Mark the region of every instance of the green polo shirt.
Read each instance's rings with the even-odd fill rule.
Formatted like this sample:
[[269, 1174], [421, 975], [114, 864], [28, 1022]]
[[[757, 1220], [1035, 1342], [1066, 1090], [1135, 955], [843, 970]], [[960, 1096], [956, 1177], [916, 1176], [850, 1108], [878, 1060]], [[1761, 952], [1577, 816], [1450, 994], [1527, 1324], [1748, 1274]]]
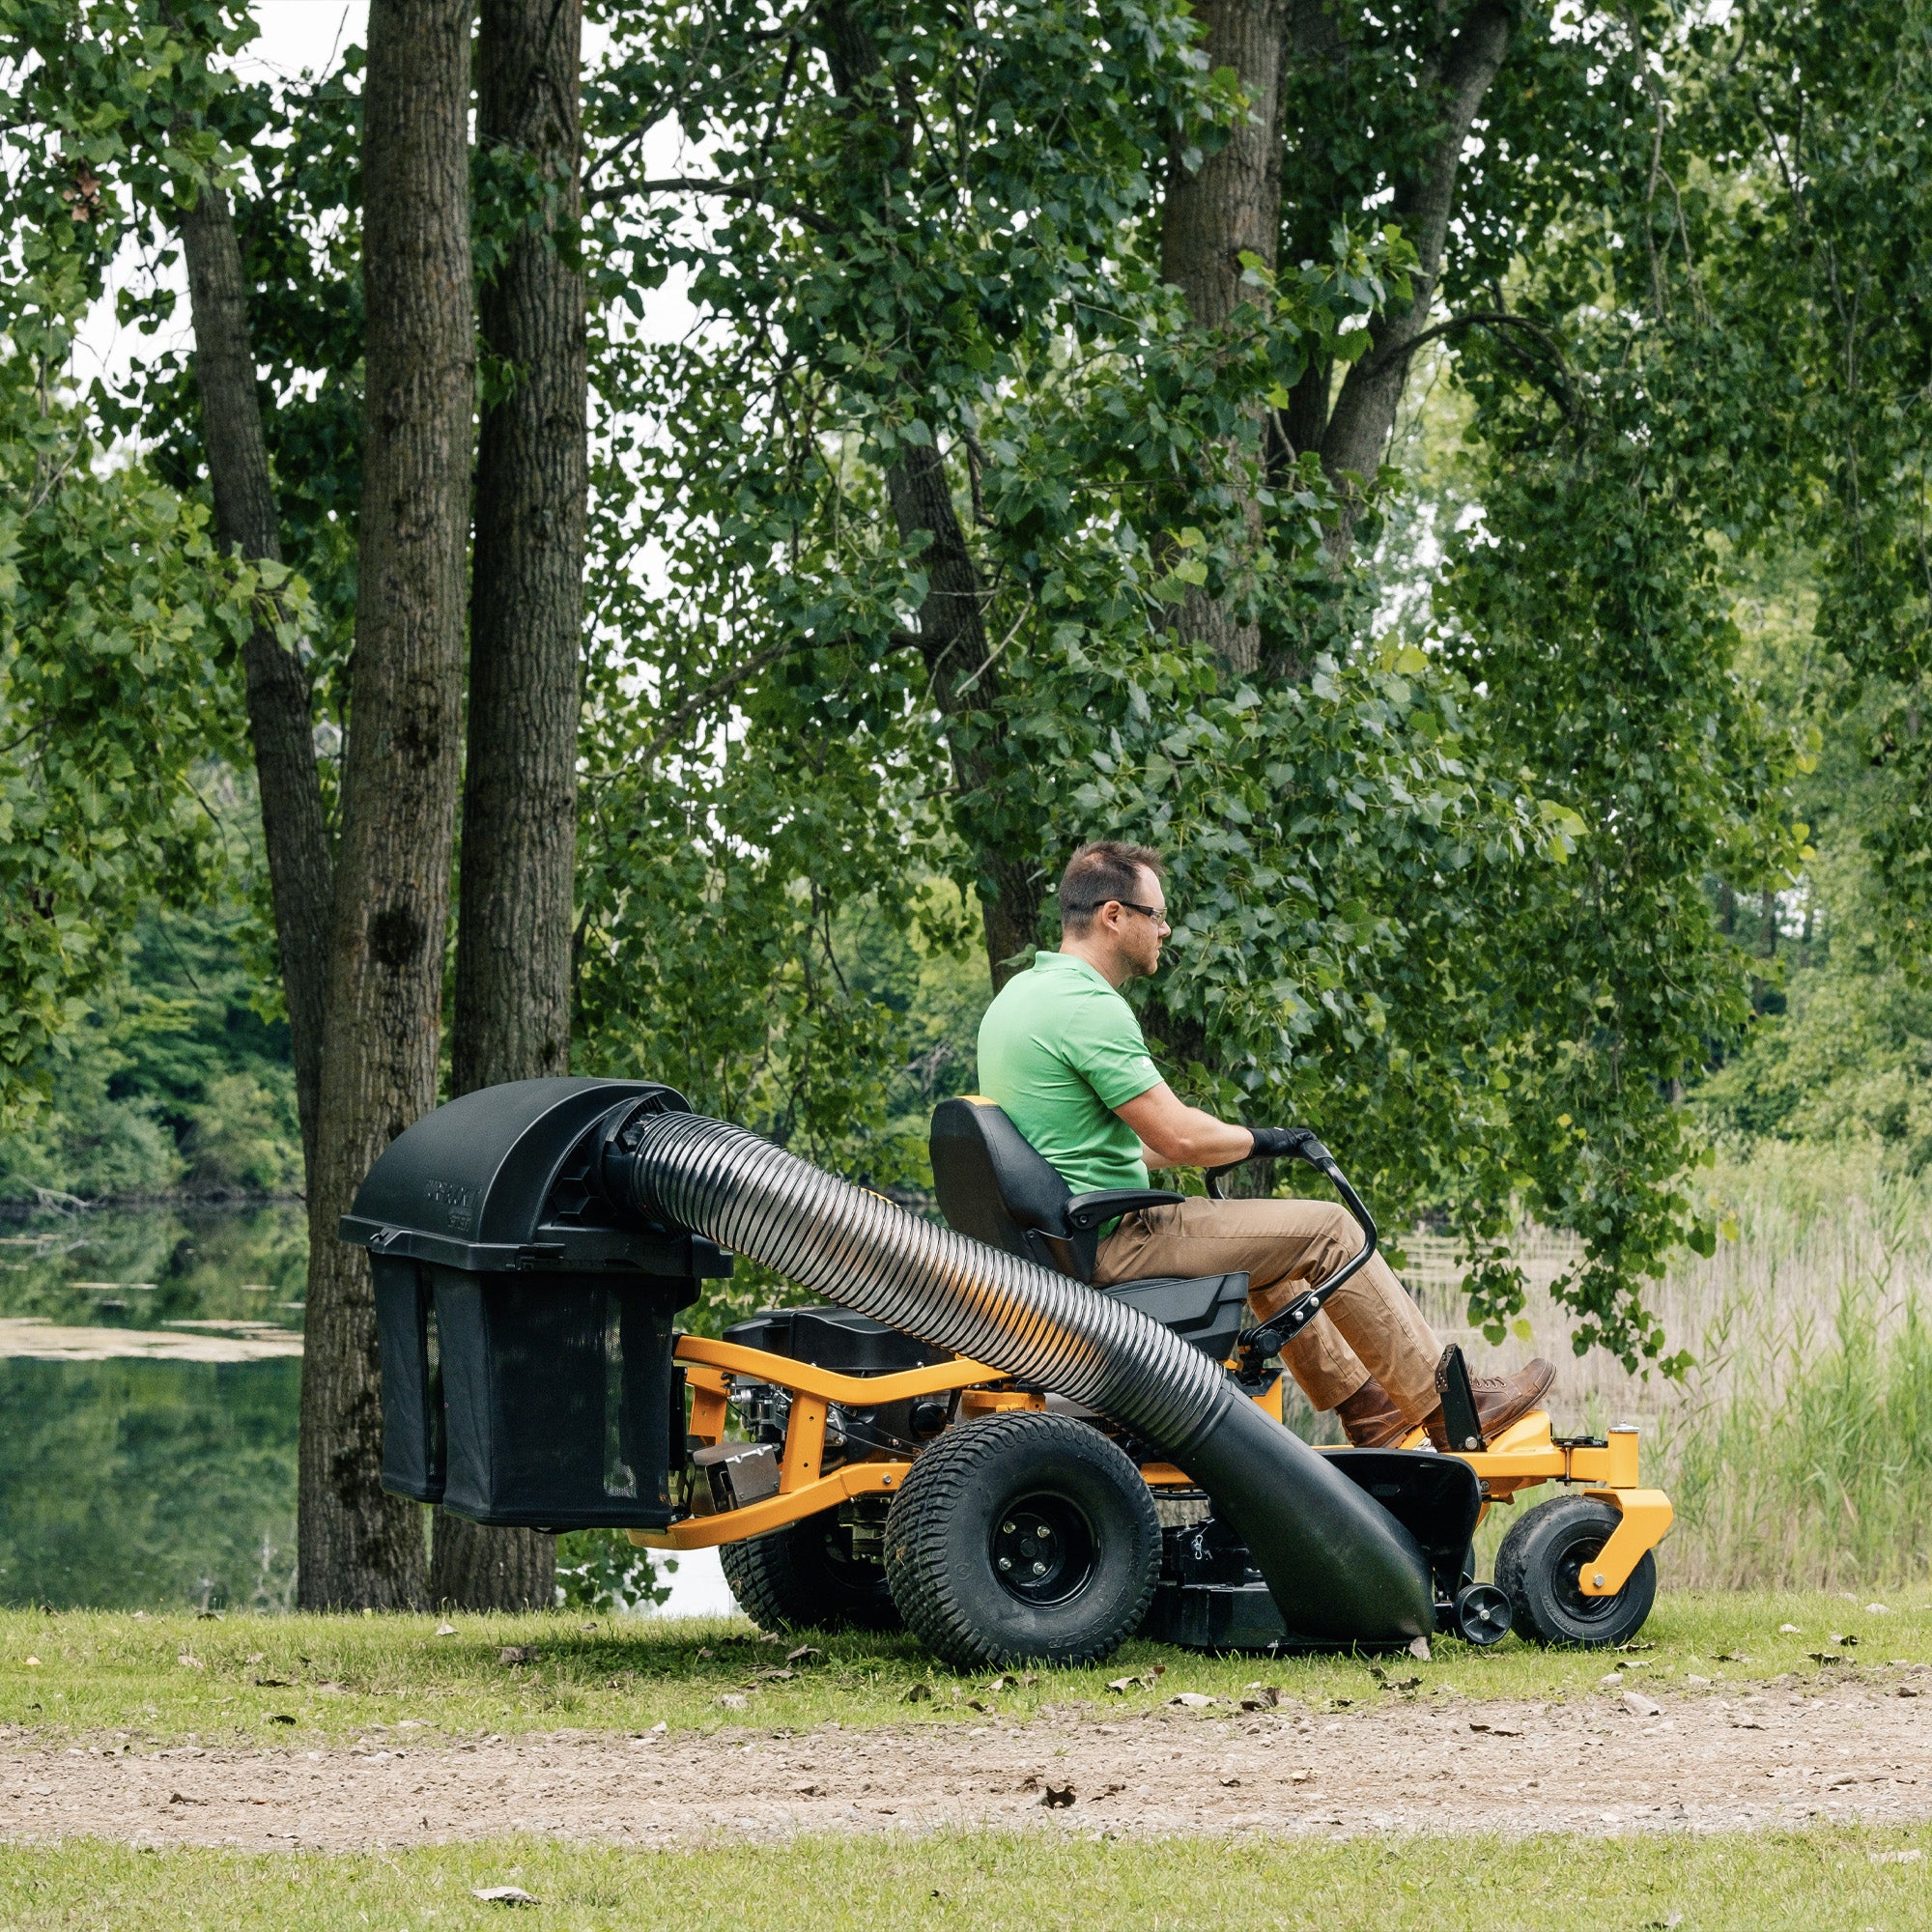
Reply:
[[1000, 991], [982, 1018], [978, 1044], [979, 1091], [1002, 1107], [1027, 1141], [1058, 1170], [1074, 1193], [1105, 1188], [1146, 1187], [1149, 1182], [1136, 1133], [1112, 1110], [1149, 1091], [1160, 1081], [1131, 1007], [1095, 968], [1076, 955], [1041, 951], [1031, 970], [1017, 975]]

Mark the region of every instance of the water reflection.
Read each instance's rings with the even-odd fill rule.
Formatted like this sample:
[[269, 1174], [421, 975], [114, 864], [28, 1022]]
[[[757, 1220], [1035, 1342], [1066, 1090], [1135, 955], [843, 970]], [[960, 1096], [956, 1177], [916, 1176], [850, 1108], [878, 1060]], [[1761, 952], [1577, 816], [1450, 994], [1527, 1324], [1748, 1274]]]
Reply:
[[[0, 1602], [123, 1607], [183, 1605], [284, 1607], [292, 1601], [301, 1303], [307, 1239], [300, 1208], [280, 1205], [228, 1209], [105, 1209], [0, 1227]], [[71, 1330], [85, 1359], [43, 1359]]]

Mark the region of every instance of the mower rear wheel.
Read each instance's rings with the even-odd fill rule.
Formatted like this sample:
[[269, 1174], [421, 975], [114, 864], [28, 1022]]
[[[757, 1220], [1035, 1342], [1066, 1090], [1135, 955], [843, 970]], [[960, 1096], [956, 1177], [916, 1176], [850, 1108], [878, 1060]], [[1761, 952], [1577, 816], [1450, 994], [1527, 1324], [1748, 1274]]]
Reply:
[[1510, 1600], [1516, 1631], [1544, 1644], [1601, 1648], [1627, 1642], [1643, 1626], [1653, 1605], [1657, 1584], [1654, 1555], [1646, 1550], [1621, 1590], [1611, 1596], [1586, 1597], [1579, 1588], [1581, 1568], [1597, 1556], [1622, 1519], [1615, 1505], [1589, 1496], [1568, 1495], [1541, 1503], [1509, 1528], [1497, 1552], [1494, 1579]]
[[1070, 1417], [1022, 1410], [952, 1427], [917, 1459], [887, 1519], [885, 1575], [908, 1630], [944, 1662], [964, 1669], [1032, 1661], [1079, 1665], [1105, 1658], [1141, 1625], [1153, 1594], [1160, 1557], [1160, 1529], [1151, 1494], [1135, 1464], [1097, 1429]]
[[783, 1633], [802, 1628], [895, 1632], [902, 1624], [880, 1564], [855, 1560], [850, 1552], [850, 1532], [838, 1525], [835, 1509], [817, 1513], [774, 1531], [721, 1547], [720, 1555], [724, 1577], [742, 1609], [762, 1631]]

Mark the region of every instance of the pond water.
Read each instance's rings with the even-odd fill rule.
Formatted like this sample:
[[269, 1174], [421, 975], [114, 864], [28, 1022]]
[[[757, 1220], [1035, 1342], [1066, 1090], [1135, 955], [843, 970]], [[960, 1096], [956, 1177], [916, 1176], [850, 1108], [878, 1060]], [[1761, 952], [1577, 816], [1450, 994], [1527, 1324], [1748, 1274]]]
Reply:
[[0, 1226], [0, 1603], [115, 1607], [177, 1605], [285, 1608], [292, 1598], [295, 1546], [296, 1450], [306, 1232], [298, 1205], [236, 1208], [101, 1209]]
[[[108, 1208], [0, 1224], [0, 1604], [115, 1608], [184, 1606], [274, 1610], [293, 1606], [298, 1433], [307, 1226], [298, 1204], [235, 1207]], [[734, 1608], [715, 1549], [679, 1558], [660, 1615], [726, 1615]]]

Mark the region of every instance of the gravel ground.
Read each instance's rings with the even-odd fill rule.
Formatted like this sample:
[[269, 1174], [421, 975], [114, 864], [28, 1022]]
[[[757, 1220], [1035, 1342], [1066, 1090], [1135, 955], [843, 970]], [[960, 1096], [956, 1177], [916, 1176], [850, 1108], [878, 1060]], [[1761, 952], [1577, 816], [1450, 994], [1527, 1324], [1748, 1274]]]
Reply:
[[31, 1730], [0, 1738], [0, 1838], [40, 1841], [85, 1834], [126, 1841], [351, 1850], [535, 1833], [563, 1839], [660, 1844], [825, 1832], [1037, 1827], [1131, 1834], [1464, 1831], [1615, 1833], [1751, 1828], [1814, 1818], [1899, 1825], [1932, 1817], [1932, 1672], [1923, 1668], [1831, 1685], [1629, 1696], [1615, 1689], [1565, 1705], [1383, 1695], [1377, 1705], [1314, 1713], [1290, 1704], [1248, 1711], [1174, 1706], [1137, 1715], [1065, 1710], [1030, 1722], [778, 1733], [744, 1729], [629, 1737], [576, 1733], [454, 1742], [398, 1726], [336, 1749], [149, 1748], [131, 1735], [75, 1747], [38, 1747]]

